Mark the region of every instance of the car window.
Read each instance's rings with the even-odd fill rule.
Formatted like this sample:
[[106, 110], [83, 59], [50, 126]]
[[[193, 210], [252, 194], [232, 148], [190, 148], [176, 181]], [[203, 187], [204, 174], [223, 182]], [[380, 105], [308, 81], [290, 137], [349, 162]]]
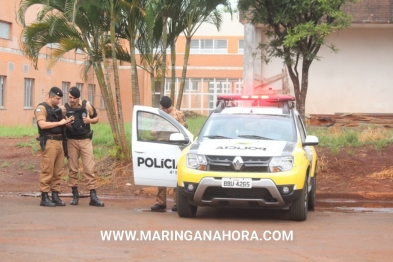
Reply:
[[165, 119], [157, 115], [147, 112], [138, 112], [137, 127], [137, 137], [138, 141], [150, 141], [165, 142], [169, 141], [169, 137], [171, 134], [181, 132], [177, 128]]
[[302, 141], [304, 142], [306, 138], [307, 134], [302, 121], [300, 115], [297, 115], [296, 118], [299, 131]]
[[292, 122], [289, 117], [282, 116], [262, 115], [230, 115], [218, 114], [216, 115], [212, 115], [207, 121], [200, 133], [199, 139], [223, 139], [227, 138], [232, 139], [236, 139], [240, 138], [245, 139], [278, 140], [289, 141], [295, 141], [294, 133], [294, 127]]

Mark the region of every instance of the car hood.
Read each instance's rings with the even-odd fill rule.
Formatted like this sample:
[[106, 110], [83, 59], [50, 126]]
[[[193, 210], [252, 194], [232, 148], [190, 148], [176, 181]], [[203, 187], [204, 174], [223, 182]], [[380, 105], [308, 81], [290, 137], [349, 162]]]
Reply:
[[291, 155], [297, 143], [291, 142], [271, 140], [250, 140], [246, 139], [242, 140], [236, 139], [214, 139], [201, 141], [196, 140], [192, 145], [190, 149], [189, 153], [207, 155], [234, 156], [286, 156]]

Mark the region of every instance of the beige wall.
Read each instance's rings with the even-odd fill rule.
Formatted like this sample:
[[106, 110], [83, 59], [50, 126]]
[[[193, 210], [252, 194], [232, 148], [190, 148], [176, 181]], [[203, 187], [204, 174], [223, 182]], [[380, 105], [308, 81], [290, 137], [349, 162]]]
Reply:
[[[41, 50], [41, 57], [38, 63], [38, 70], [34, 69], [30, 61], [22, 54], [19, 44], [20, 35], [22, 31], [20, 24], [16, 22], [15, 15], [19, 0], [4, 0], [0, 9], [0, 20], [11, 23], [11, 39], [0, 39], [0, 76], [5, 76], [4, 108], [0, 109], [0, 125], [29, 125], [33, 124], [34, 110], [37, 104], [46, 100], [49, 89], [53, 86], [62, 87], [62, 81], [69, 82], [72, 86], [78, 83], [84, 83], [82, 91], [82, 99], [88, 99], [88, 84], [95, 84], [96, 90], [94, 104], [99, 114], [101, 123], [108, 121], [105, 108], [101, 108], [101, 102], [100, 89], [93, 73], [89, 74], [89, 78], [85, 83], [81, 78], [81, 64], [84, 56], [73, 52], [65, 55], [52, 69], [51, 74], [47, 73], [47, 68], [53, 49], [46, 47]], [[203, 25], [193, 39], [228, 39], [228, 54], [191, 55], [188, 64], [187, 78], [242, 78], [243, 64], [243, 55], [238, 53], [238, 41], [243, 38], [243, 28], [235, 15], [232, 21], [228, 13], [224, 17], [223, 29], [219, 32], [212, 25]], [[130, 123], [132, 115], [132, 107], [131, 72], [129, 63], [123, 63], [120, 67], [120, 83], [124, 120]], [[142, 104], [151, 105], [150, 77], [144, 70], [138, 69], [139, 84]], [[34, 79], [32, 108], [24, 108], [24, 78]], [[184, 37], [180, 36], [177, 46], [176, 77], [181, 76], [184, 57], [185, 43]], [[32, 6], [28, 13], [27, 23], [33, 21], [40, 6]], [[10, 62], [14, 65], [14, 70], [9, 70]], [[168, 56], [168, 66], [171, 58]], [[166, 77], [170, 77], [169, 70]], [[28, 66], [28, 72], [24, 71]]]
[[[339, 53], [334, 53], [326, 47], [322, 47], [318, 55], [322, 57], [320, 61], [314, 61], [311, 66], [309, 74], [309, 86], [306, 104], [306, 114], [330, 114], [346, 112], [351, 113], [393, 113], [393, 107], [393, 43], [393, 25], [364, 25], [354, 24], [351, 28], [332, 34], [327, 38], [328, 42], [333, 44], [339, 49]], [[259, 61], [261, 68], [258, 72], [264, 77], [269, 77], [281, 73], [283, 65], [282, 60], [275, 60], [267, 65]], [[281, 83], [277, 82], [271, 85], [276, 89], [281, 87]], [[291, 93], [293, 95], [293, 85], [289, 78]]]

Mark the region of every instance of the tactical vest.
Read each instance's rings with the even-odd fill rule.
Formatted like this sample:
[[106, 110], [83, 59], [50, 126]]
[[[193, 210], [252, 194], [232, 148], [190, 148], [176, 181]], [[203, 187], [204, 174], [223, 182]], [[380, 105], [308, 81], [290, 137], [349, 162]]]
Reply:
[[[45, 107], [47, 113], [46, 118], [46, 122], [59, 122], [63, 119], [61, 110], [58, 106], [54, 106], [54, 109], [45, 102], [38, 104]], [[62, 134], [62, 127], [60, 126], [49, 129], [41, 129], [37, 123], [38, 129], [38, 131], [41, 136], [57, 134]]]
[[[83, 118], [87, 117], [88, 113], [87, 109], [86, 108], [86, 100], [82, 100], [82, 107], [80, 108], [71, 108], [68, 103], [64, 105], [67, 111], [66, 110], [66, 115], [67, 117], [74, 116], [74, 121], [71, 127], [67, 128], [68, 139], [69, 138], [85, 138], [90, 132], [91, 131], [90, 124], [86, 124], [83, 122]], [[94, 113], [95, 114], [91, 117], [95, 117], [96, 115], [95, 109], [93, 107]]]

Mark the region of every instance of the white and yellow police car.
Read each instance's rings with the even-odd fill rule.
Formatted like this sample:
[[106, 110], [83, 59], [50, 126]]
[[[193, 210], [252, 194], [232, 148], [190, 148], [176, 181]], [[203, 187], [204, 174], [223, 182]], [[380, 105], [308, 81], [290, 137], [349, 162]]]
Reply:
[[[210, 114], [194, 142], [192, 134], [166, 113], [158, 109], [147, 107], [135, 106], [133, 116], [132, 148], [135, 183], [141, 185], [177, 187], [177, 209], [180, 217], [195, 217], [198, 207], [275, 208], [289, 208], [290, 219], [298, 221], [306, 221], [308, 209], [314, 209], [315, 203], [317, 155], [313, 146], [318, 144], [318, 138], [307, 134], [305, 127], [300, 115], [294, 108], [294, 97], [286, 95], [264, 95], [246, 96], [235, 94], [218, 95], [216, 109]], [[157, 139], [157, 132], [167, 132], [166, 139]]]

